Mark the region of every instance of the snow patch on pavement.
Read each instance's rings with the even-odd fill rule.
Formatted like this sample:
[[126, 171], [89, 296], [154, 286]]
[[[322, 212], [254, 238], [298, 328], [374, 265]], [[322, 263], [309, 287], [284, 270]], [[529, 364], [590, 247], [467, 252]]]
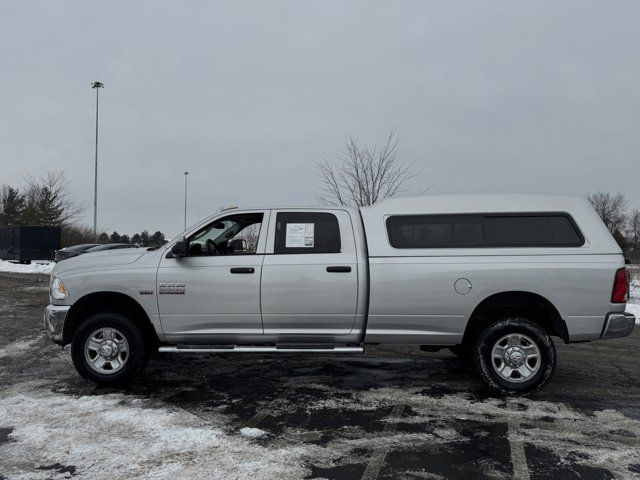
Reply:
[[241, 434], [248, 437], [257, 438], [265, 435], [269, 432], [256, 428], [249, 427], [245, 427], [240, 430]]
[[279, 448], [264, 447], [244, 437], [225, 432], [225, 418], [207, 422], [181, 409], [167, 408], [145, 408], [146, 402], [120, 394], [109, 394], [76, 397], [48, 392], [45, 386], [27, 382], [0, 395], [0, 427], [13, 428], [9, 436], [10, 441], [3, 444], [0, 459], [0, 472], [9, 478], [22, 479], [43, 479], [51, 477], [51, 472], [37, 467], [59, 464], [75, 467], [75, 479], [103, 477], [106, 472], [119, 478], [217, 478], [222, 479], [251, 477], [266, 479], [303, 478], [309, 473], [302, 463], [312, 447], [287, 445]]
[[0, 358], [11, 357], [19, 355], [29, 350], [39, 341], [40, 337], [35, 338], [18, 340], [11, 343], [0, 348]]
[[54, 262], [46, 262], [32, 261], [32, 263], [27, 265], [25, 264], [14, 263], [0, 259], [0, 272], [17, 273], [44, 274], [51, 274], [55, 264]]
[[626, 311], [631, 313], [636, 316], [636, 325], [640, 325], [640, 280], [632, 280], [630, 288], [630, 297], [626, 307]]

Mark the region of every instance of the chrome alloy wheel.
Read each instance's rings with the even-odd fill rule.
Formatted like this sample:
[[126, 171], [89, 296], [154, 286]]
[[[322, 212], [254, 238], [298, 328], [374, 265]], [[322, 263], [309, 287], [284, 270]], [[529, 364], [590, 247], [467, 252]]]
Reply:
[[510, 382], [518, 383], [526, 381], [533, 377], [537, 373], [540, 368], [541, 360], [541, 355], [540, 350], [536, 343], [529, 337], [525, 335], [517, 333], [511, 333], [500, 338], [494, 345], [491, 354], [491, 363], [496, 373], [503, 379]]
[[103, 327], [96, 330], [90, 335], [85, 343], [85, 357], [90, 367], [95, 371], [102, 374], [112, 374], [122, 369], [126, 363], [129, 357], [129, 345], [125, 337], [119, 330], [108, 327]]

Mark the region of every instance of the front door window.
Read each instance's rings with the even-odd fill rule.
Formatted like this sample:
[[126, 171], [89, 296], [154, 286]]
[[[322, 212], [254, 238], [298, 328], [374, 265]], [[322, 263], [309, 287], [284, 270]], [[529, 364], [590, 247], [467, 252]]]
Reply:
[[191, 256], [247, 255], [256, 253], [257, 246], [264, 213], [249, 213], [233, 215], [214, 222], [193, 235], [189, 240], [188, 253]]

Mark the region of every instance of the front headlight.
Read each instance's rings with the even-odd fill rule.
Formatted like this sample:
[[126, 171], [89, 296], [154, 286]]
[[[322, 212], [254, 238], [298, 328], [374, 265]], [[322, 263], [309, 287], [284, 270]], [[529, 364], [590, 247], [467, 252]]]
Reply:
[[60, 279], [56, 277], [53, 280], [50, 291], [52, 299], [57, 300], [64, 300], [69, 296], [69, 292], [64, 284]]

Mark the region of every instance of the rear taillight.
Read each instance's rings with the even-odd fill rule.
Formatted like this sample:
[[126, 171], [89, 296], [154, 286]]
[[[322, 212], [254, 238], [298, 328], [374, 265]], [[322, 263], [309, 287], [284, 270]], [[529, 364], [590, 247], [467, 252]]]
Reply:
[[621, 268], [616, 271], [612, 293], [611, 300], [612, 303], [625, 303], [628, 298], [630, 282], [629, 279], [629, 275], [626, 268]]

